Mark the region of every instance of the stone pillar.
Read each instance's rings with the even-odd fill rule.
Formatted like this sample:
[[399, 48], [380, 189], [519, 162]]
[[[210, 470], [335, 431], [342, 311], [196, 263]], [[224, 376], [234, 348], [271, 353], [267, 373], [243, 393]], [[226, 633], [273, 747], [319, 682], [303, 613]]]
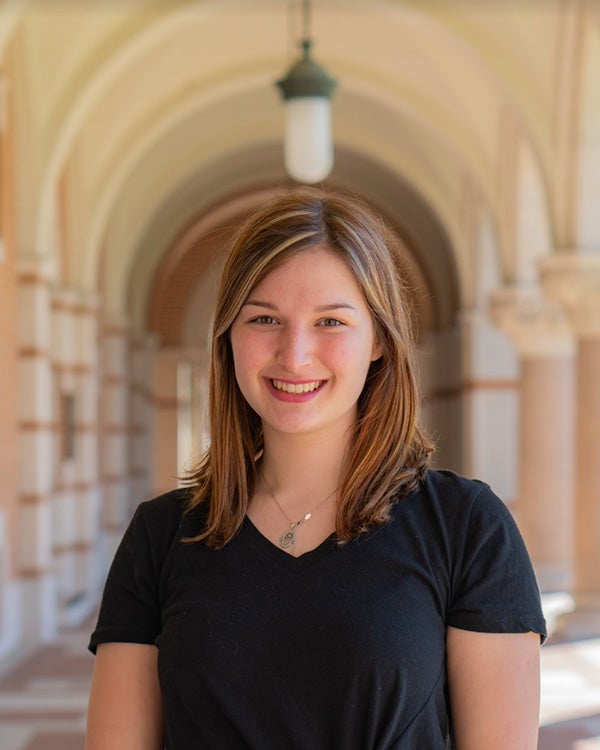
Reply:
[[53, 502], [54, 554], [57, 574], [61, 624], [76, 624], [88, 613], [93, 601], [91, 597], [95, 589], [94, 540], [98, 538], [99, 526], [98, 418], [98, 395], [97, 306], [95, 296], [73, 288], [60, 286], [53, 289], [52, 310], [52, 351], [58, 430], [55, 455], [55, 482]]
[[78, 290], [72, 309], [75, 350], [73, 360], [73, 381], [75, 398], [74, 421], [75, 451], [73, 477], [73, 489], [76, 496], [74, 530], [72, 548], [75, 570], [74, 582], [76, 593], [64, 615], [65, 621], [71, 624], [79, 622], [95, 603], [96, 579], [96, 552], [95, 543], [100, 533], [100, 511], [101, 495], [99, 471], [99, 439], [98, 422], [99, 406], [98, 307], [96, 295]]
[[461, 361], [464, 419], [464, 472], [469, 476], [482, 479], [489, 483], [509, 507], [513, 506], [517, 493], [519, 376], [518, 359], [509, 338], [493, 324], [487, 312], [479, 309], [472, 309], [460, 312], [461, 334]]
[[572, 576], [571, 564], [573, 551], [572, 515], [573, 511], [574, 425], [574, 341], [566, 319], [559, 306], [544, 299], [539, 289], [514, 287], [498, 290], [492, 294], [491, 309], [493, 319], [512, 339], [521, 363], [519, 450], [519, 487], [516, 516], [533, 561], [541, 588], [545, 591], [563, 590], [570, 585]]
[[75, 487], [75, 468], [77, 449], [77, 440], [75, 424], [75, 414], [78, 399], [75, 390], [75, 370], [76, 350], [74, 314], [75, 298], [73, 290], [65, 287], [55, 287], [52, 291], [52, 355], [55, 409], [58, 416], [56, 448], [54, 453], [55, 475], [52, 504], [53, 526], [53, 550], [57, 575], [59, 605], [61, 614], [78, 595], [75, 550], [77, 499]]
[[194, 453], [194, 461], [196, 461], [208, 447], [210, 442], [209, 403], [209, 353], [204, 350], [199, 350], [193, 363], [192, 380], [192, 442]]
[[131, 366], [131, 434], [130, 457], [130, 473], [132, 480], [132, 497], [135, 504], [152, 497], [152, 463], [153, 459], [152, 438], [152, 393], [151, 389], [153, 365], [156, 346], [156, 339], [151, 335], [137, 334], [132, 341]]
[[19, 437], [17, 432], [18, 406], [15, 395], [18, 391], [19, 374], [17, 333], [15, 323], [17, 316], [17, 270], [15, 266], [14, 215], [12, 210], [14, 175], [13, 169], [14, 149], [14, 137], [8, 115], [8, 78], [0, 72], [0, 360], [2, 368], [0, 379], [2, 386], [0, 390], [0, 434], [1, 438], [0, 465], [1, 488], [0, 499], [0, 673], [10, 665], [18, 653], [18, 646], [21, 639], [20, 585], [16, 566], [18, 551], [15, 541], [19, 504], [18, 467]]
[[193, 366], [189, 358], [182, 359], [177, 363], [177, 387], [176, 391], [177, 407], [176, 431], [177, 437], [177, 471], [176, 476], [178, 481], [191, 471], [196, 455], [193, 444]]
[[19, 461], [18, 472], [19, 490], [17, 554], [17, 573], [20, 578], [23, 595], [23, 618], [21, 635], [25, 649], [55, 637], [57, 626], [56, 578], [53, 568], [53, 547], [52, 496], [54, 473], [56, 415], [54, 409], [53, 377], [51, 359], [51, 298], [48, 277], [42, 262], [34, 258], [19, 263], [18, 318], [19, 374], [18, 410], [19, 414]]
[[153, 446], [153, 457], [152, 461], [153, 473], [152, 481], [154, 494], [160, 494], [176, 487], [178, 483], [178, 436], [177, 432], [179, 404], [178, 397], [178, 365], [182, 358], [182, 352], [178, 349], [162, 349], [156, 352], [154, 359], [152, 392], [154, 405]]
[[130, 401], [130, 348], [128, 323], [124, 319], [113, 317], [103, 321], [101, 337], [101, 398], [100, 402], [101, 442], [100, 458], [103, 492], [102, 513], [105, 547], [103, 554], [105, 564], [111, 560], [133, 511], [130, 489]]
[[548, 296], [560, 303], [566, 311], [577, 341], [576, 473], [575, 480], [575, 577], [573, 591], [575, 610], [562, 618], [558, 627], [571, 637], [600, 636], [600, 255], [585, 254], [569, 255], [564, 254], [545, 259], [541, 266], [542, 282]]

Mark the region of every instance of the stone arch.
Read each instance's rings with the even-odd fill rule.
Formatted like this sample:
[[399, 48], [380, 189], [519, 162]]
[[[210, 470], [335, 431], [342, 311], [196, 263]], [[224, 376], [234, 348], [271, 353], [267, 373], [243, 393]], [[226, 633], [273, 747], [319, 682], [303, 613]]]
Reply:
[[[447, 157], [455, 150], [454, 169], [464, 168], [477, 174], [478, 182], [482, 182], [485, 162], [476, 151], [482, 146], [480, 134], [473, 138], [465, 137], [460, 128], [466, 126], [488, 132], [481, 121], [471, 127], [471, 118], [454, 117], [449, 121], [441, 107], [448, 105], [436, 100], [436, 88], [417, 89], [416, 82], [408, 79], [408, 71], [394, 65], [394, 77], [382, 78], [382, 71], [372, 67], [373, 56], [369, 51], [353, 50], [361, 59], [351, 60], [347, 48], [333, 38], [333, 8], [323, 7], [322, 40], [343, 77], [345, 93], [340, 94], [362, 103], [362, 110], [370, 110], [375, 102], [390, 114], [393, 105], [397, 108], [396, 119], [403, 110], [415, 116], [414, 133], [426, 125], [436, 132], [437, 140], [446, 140], [439, 154]], [[196, 18], [188, 8], [167, 17], [157, 16], [155, 27], [138, 27], [136, 36], [126, 40], [126, 44], [111, 47], [113, 53], [91, 70], [85, 89], [81, 88], [56, 140], [46, 173], [44, 195], [51, 195], [76, 133], [85, 128], [91, 106], [96, 107], [106, 91], [137, 61], [151, 53], [159, 40], [168, 40], [177, 30]], [[415, 28], [436, 42], [436, 48], [453, 49], [449, 58], [457, 75], [469, 74], [469, 83], [455, 92], [464, 107], [468, 101], [467, 89], [473, 89], [479, 98], [488, 89], [495, 92], [486, 97], [484, 111], [500, 92], [495, 89], [493, 59], [487, 59], [484, 68], [472, 65], [474, 52], [469, 49], [470, 36], [444, 27], [441, 19], [417, 13], [400, 13], [395, 3], [383, 3], [379, 6], [392, 14], [394, 29]], [[97, 255], [104, 242], [104, 235], [113, 217], [111, 210], [123, 193], [113, 184], [111, 198], [104, 186], [93, 202], [97, 208], [87, 226], [92, 228], [85, 236], [90, 238], [84, 253], [74, 253], [74, 263], [81, 256]], [[258, 83], [268, 87], [278, 66], [274, 61], [282, 45], [273, 43], [269, 58], [255, 59], [248, 72], [236, 70], [225, 87], [239, 95]], [[144, 123], [130, 123], [132, 128], [110, 166], [109, 173], [116, 174], [123, 151], [148, 137], [157, 120], [151, 117]], [[40, 248], [49, 236], [47, 219], [54, 209], [51, 201], [44, 200], [39, 230]], [[186, 96], [191, 103], [196, 95], [209, 99], [227, 79], [221, 77], [214, 88], [214, 81], [207, 87], [186, 91]], [[440, 75], [439, 65], [429, 61], [421, 67], [427, 76]], [[205, 3], [203, 9], [211, 23], [219, 15], [210, 3]], [[361, 21], [357, 8], [348, 8], [349, 23], [356, 25]], [[83, 275], [89, 287], [97, 266], [91, 265]], [[278, 10], [270, 25], [274, 30], [283, 19]], [[342, 134], [340, 142], [351, 149], [357, 145]], [[276, 7], [267, 4], [261, 11], [272, 15]], [[261, 137], [264, 142], [273, 138], [273, 132], [264, 132]], [[418, 145], [416, 138], [407, 152], [414, 152]], [[422, 99], [424, 89], [429, 92], [427, 102]], [[445, 181], [432, 179], [431, 183], [441, 185]], [[491, 185], [483, 185], [482, 190], [489, 191]], [[403, 132], [399, 121], [396, 132]], [[130, 161], [127, 169], [131, 172], [133, 167]], [[250, 146], [248, 142], [237, 147]]]

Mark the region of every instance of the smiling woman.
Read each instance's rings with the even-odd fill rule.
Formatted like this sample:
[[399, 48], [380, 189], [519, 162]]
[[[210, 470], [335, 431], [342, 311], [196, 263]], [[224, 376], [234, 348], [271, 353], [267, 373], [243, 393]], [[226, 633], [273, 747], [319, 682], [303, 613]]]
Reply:
[[412, 339], [392, 241], [382, 221], [361, 202], [338, 194], [300, 188], [284, 194], [251, 216], [234, 237], [218, 295], [212, 341], [210, 403], [212, 442], [186, 487], [140, 505], [115, 557], [90, 647], [97, 655], [89, 709], [88, 750], [123, 748], [187, 748], [351, 750], [505, 750], [513, 747], [534, 750], [537, 743], [539, 644], [546, 632], [536, 583], [525, 546], [509, 511], [485, 483], [427, 467], [432, 447], [419, 427]]
[[[285, 455], [297, 449], [296, 441], [303, 441], [301, 455], [315, 486], [299, 485], [289, 505], [301, 510], [308, 498], [326, 494], [321, 490], [339, 488], [328, 524], [340, 540], [348, 540], [387, 520], [398, 495], [414, 487], [425, 470], [432, 447], [418, 426], [418, 397], [414, 373], [412, 331], [394, 249], [395, 241], [382, 220], [359, 201], [303, 188], [272, 202], [239, 229], [225, 265], [216, 306], [211, 365], [211, 396], [220, 407], [211, 413], [212, 446], [193, 478], [196, 486], [193, 504], [210, 498], [205, 532], [208, 545], [220, 546], [236, 533], [247, 514], [252, 518], [258, 472], [255, 458], [262, 455], [261, 468], [268, 466], [268, 456], [275, 447]], [[314, 397], [298, 397], [306, 409], [284, 409], [279, 401], [290, 401], [288, 393], [275, 387], [274, 379], [287, 384], [287, 390], [307, 382], [320, 382]], [[271, 427], [270, 416], [284, 421], [272, 450], [265, 451], [265, 437]], [[334, 418], [335, 409], [347, 410], [337, 414], [336, 437], [317, 427]], [[286, 484], [297, 485], [286, 466]], [[312, 530], [318, 540], [317, 523], [311, 523]], [[232, 451], [231, 445], [247, 448]]]
[[[325, 245], [318, 246], [296, 254], [264, 278], [253, 290], [231, 327], [231, 342], [237, 382], [244, 398], [261, 419], [264, 440], [271, 439], [271, 432], [321, 433], [333, 444], [345, 445], [356, 419], [357, 403], [372, 362], [380, 356], [380, 347], [376, 344], [373, 321], [358, 284], [344, 260]], [[303, 404], [305, 408], [289, 408], [288, 404]]]

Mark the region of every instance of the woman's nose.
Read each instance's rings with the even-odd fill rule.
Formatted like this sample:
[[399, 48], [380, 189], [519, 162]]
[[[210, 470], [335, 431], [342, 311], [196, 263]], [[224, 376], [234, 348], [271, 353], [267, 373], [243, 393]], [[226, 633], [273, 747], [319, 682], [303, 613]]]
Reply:
[[312, 350], [311, 339], [307, 332], [296, 328], [290, 328], [281, 332], [278, 344], [277, 360], [278, 364], [282, 365], [288, 372], [295, 372], [309, 364], [312, 358]]

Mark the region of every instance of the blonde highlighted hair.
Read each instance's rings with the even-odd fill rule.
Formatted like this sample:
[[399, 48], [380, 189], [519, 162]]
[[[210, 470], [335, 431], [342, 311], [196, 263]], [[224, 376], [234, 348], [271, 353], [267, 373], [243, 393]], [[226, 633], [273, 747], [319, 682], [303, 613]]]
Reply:
[[359, 401], [354, 435], [349, 445], [348, 468], [342, 483], [335, 531], [339, 542], [347, 541], [388, 520], [392, 505], [416, 487], [426, 470], [432, 446], [418, 425], [419, 400], [413, 361], [414, 346], [405, 291], [401, 280], [393, 237], [380, 217], [361, 201], [345, 195], [311, 188], [298, 188], [281, 195], [249, 216], [234, 237], [221, 279], [213, 324], [209, 402], [211, 445], [187, 480], [193, 485], [188, 508], [209, 503], [205, 529], [190, 541], [205, 540], [210, 547], [220, 548], [232, 538], [241, 526], [256, 485], [257, 461], [263, 451], [261, 420], [243, 398], [235, 377], [230, 334], [231, 327], [252, 288], [293, 254], [324, 244], [345, 260], [361, 289], [373, 319], [383, 356], [371, 364]]

